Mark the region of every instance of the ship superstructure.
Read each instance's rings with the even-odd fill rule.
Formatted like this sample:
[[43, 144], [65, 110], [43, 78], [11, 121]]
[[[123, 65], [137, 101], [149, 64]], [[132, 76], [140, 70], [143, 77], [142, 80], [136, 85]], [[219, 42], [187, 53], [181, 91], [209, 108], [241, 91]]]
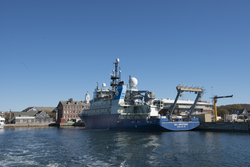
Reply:
[[[171, 115], [168, 117], [162, 117], [159, 112], [160, 108], [154, 103], [155, 99], [154, 93], [146, 90], [138, 90], [136, 87], [138, 82], [136, 78], [129, 76], [129, 87], [127, 87], [121, 79], [121, 71], [118, 65], [120, 59], [116, 59], [115, 65], [115, 69], [111, 75], [111, 84], [110, 82], [111, 89], [108, 89], [104, 83], [100, 89], [97, 84], [97, 86], [93, 94], [93, 98], [90, 102], [89, 108], [83, 110], [79, 117], [84, 121], [87, 128], [95, 128], [123, 130], [150, 131], [157, 131], [180, 130], [189, 130], [194, 128], [198, 126], [199, 122], [197, 118], [192, 118], [189, 116], [187, 121], [184, 122], [181, 117], [176, 119], [172, 117], [172, 110], [170, 111]], [[198, 91], [199, 97], [197, 97], [196, 102], [199, 98], [202, 91], [202, 89], [191, 89], [191, 91]], [[183, 93], [184, 88], [179, 88]], [[192, 108], [190, 112], [190, 116], [192, 112]], [[175, 104], [171, 107], [174, 108]], [[194, 104], [192, 107], [196, 106]]]

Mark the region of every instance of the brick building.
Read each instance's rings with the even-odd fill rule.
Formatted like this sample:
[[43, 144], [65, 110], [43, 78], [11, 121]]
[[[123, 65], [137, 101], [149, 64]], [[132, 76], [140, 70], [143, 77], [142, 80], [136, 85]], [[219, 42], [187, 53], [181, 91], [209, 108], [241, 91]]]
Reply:
[[58, 103], [57, 110], [57, 122], [60, 123], [70, 121], [76, 121], [80, 120], [80, 117], [78, 116], [82, 111], [84, 108], [88, 108], [89, 104], [87, 104], [81, 101], [73, 101], [73, 98], [71, 98], [67, 101], [61, 101]]

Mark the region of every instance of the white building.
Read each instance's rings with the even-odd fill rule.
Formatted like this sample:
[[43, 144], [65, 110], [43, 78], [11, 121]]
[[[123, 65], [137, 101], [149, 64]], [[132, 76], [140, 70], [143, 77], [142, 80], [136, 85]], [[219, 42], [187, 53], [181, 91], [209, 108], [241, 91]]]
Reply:
[[[193, 105], [194, 101], [186, 100], [178, 100], [175, 107], [174, 112], [173, 110], [173, 115], [182, 116], [187, 115], [188, 111], [189, 108]], [[194, 109], [193, 114], [206, 113], [210, 114], [212, 115], [214, 110], [213, 109], [213, 104], [210, 103], [205, 101], [198, 101]], [[161, 108], [160, 113], [161, 115], [166, 116], [168, 113], [168, 111], [171, 106], [174, 102], [174, 100], [172, 100], [168, 98], [168, 99], [155, 100], [154, 103], [156, 105], [160, 107]]]
[[225, 115], [224, 118], [224, 122], [230, 122], [238, 120], [237, 119], [237, 114], [233, 114], [229, 115]]

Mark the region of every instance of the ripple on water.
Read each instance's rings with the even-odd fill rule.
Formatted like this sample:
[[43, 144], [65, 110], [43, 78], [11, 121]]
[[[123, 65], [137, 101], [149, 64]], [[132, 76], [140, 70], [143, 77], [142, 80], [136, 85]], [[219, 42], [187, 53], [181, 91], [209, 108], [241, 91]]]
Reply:
[[0, 156], [1, 166], [51, 166], [55, 167], [70, 166], [124, 166], [128, 167], [133, 166], [141, 166], [145, 167], [150, 166], [245, 166], [248, 162], [248, 158], [247, 153], [250, 148], [249, 144], [250, 140], [249, 134], [236, 133], [194, 132], [185, 132], [155, 133], [127, 132], [123, 132], [107, 130], [106, 131], [98, 130], [86, 130], [70, 128], [47, 128], [39, 129], [33, 128], [26, 129], [10, 130], [3, 131], [0, 135], [0, 148], [1, 146]]

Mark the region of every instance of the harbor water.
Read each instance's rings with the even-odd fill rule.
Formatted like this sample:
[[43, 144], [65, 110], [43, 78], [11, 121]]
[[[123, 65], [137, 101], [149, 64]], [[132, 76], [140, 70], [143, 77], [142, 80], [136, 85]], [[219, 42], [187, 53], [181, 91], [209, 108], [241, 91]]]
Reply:
[[250, 166], [249, 156], [250, 144], [250, 133], [216, 132], [193, 131], [175, 132], [133, 132], [106, 130], [87, 130], [83, 128], [67, 127], [64, 128], [48, 127], [42, 128], [10, 128], [0, 129], [0, 166], [51, 166], [56, 166], [60, 167], [67, 166], [101, 166], [105, 167], [112, 166], [122, 167], [155, 166], [211, 166]]

